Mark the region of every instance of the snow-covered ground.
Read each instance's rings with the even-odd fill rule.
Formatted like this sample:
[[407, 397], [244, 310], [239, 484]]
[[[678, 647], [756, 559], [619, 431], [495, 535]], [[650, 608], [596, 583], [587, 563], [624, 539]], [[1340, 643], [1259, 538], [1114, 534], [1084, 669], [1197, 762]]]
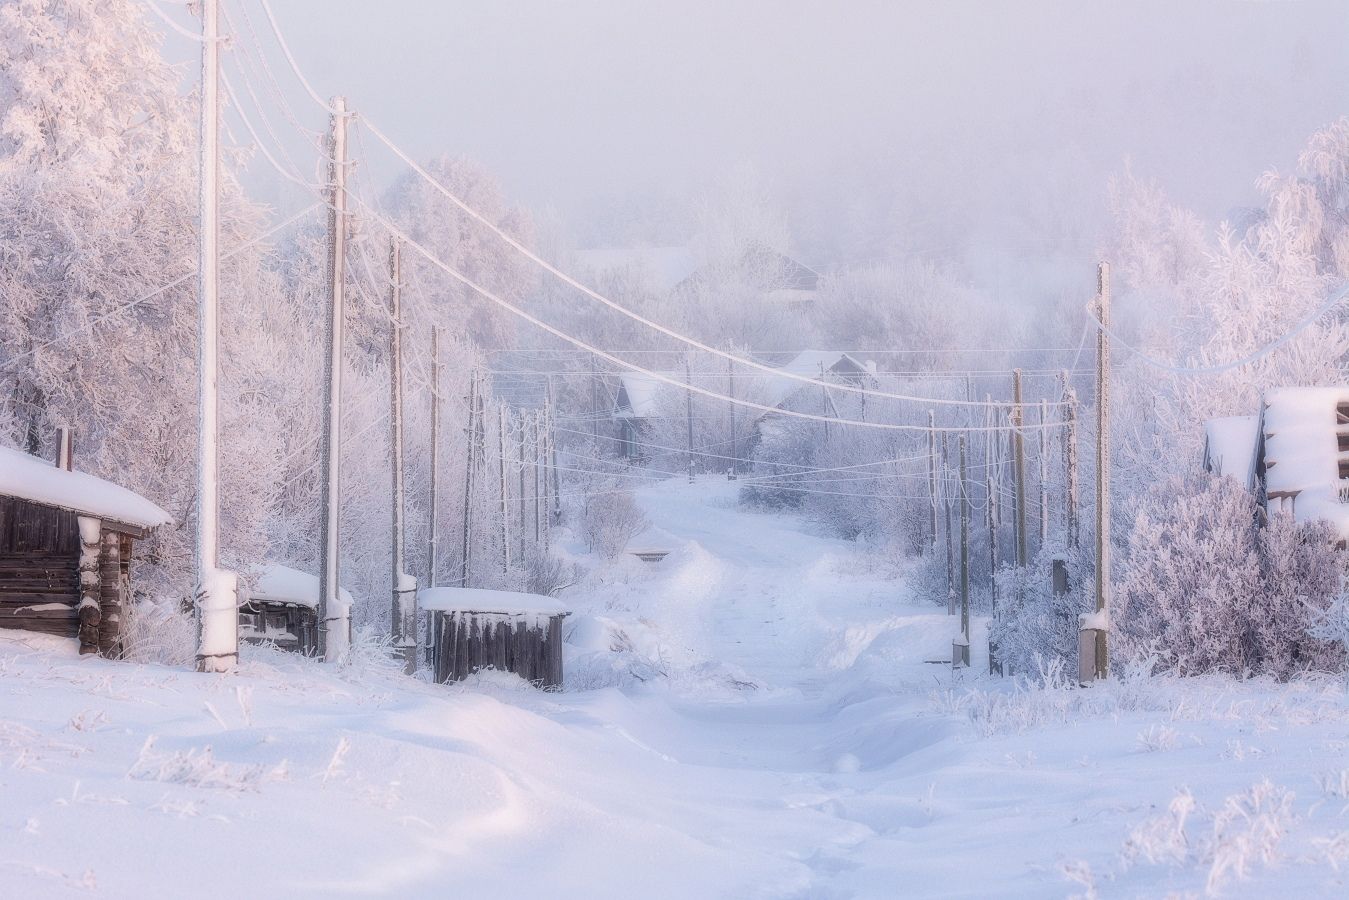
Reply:
[[573, 606], [567, 692], [544, 695], [498, 675], [453, 688], [410, 681], [369, 653], [344, 670], [253, 647], [236, 677], [78, 658], [73, 643], [0, 631], [0, 897], [247, 897], [368, 894], [414, 897], [673, 897], [1152, 896], [1214, 892], [1227, 896], [1344, 896], [1349, 888], [1349, 753], [1349, 707], [1342, 682], [1242, 683], [1218, 679], [1125, 679], [1103, 688], [1026, 690], [976, 674], [982, 660], [976, 635], [975, 670], [954, 676], [946, 664], [956, 624], [941, 611], [918, 604], [850, 544], [820, 536], [798, 519], [736, 510], [733, 485], [711, 480], [692, 486], [673, 481], [643, 489], [641, 500], [653, 524], [640, 543], [673, 551], [656, 565], [630, 558], [594, 570], [565, 597]]

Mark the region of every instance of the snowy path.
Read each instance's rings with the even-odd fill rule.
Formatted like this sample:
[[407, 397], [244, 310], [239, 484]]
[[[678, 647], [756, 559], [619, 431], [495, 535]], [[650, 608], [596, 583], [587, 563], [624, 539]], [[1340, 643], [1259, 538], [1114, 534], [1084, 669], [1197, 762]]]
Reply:
[[[644, 540], [674, 551], [657, 566], [627, 559], [594, 574], [569, 597], [578, 609], [567, 693], [544, 695], [491, 676], [461, 688], [420, 684], [367, 662], [341, 671], [260, 650], [231, 678], [79, 658], [62, 642], [0, 632], [0, 897], [275, 897], [352, 895], [628, 898], [1059, 897], [1094, 887], [1103, 897], [1201, 893], [1218, 860], [1248, 863], [1248, 878], [1219, 877], [1222, 896], [1265, 896], [1294, 886], [1306, 896], [1343, 896], [1345, 878], [1328, 861], [1349, 862], [1349, 714], [1341, 684], [1277, 687], [1212, 681], [1014, 695], [1007, 685], [924, 662], [948, 654], [954, 623], [943, 613], [904, 600], [902, 583], [859, 570], [864, 557], [789, 516], [748, 514], [733, 507], [733, 485], [662, 483], [641, 492], [654, 529]], [[1194, 802], [1181, 830], [1166, 810], [1177, 796]], [[1269, 852], [1260, 842], [1271, 826], [1289, 836]]]

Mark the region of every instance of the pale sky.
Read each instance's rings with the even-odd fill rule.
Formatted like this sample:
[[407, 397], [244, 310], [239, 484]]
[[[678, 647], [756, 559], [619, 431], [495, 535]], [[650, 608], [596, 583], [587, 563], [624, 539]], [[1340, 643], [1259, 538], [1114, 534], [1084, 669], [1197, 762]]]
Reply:
[[[1265, 168], [1291, 168], [1309, 132], [1349, 111], [1349, 2], [866, 2], [862, 0], [685, 0], [661, 3], [626, 0], [452, 2], [448, 0], [272, 0], [301, 66], [322, 94], [342, 93], [419, 158], [446, 152], [474, 157], [497, 174], [510, 198], [529, 207], [555, 210], [582, 244], [620, 240], [602, 212], [616, 204], [661, 208], [689, 203], [744, 167], [758, 173], [787, 214], [802, 245], [826, 262], [898, 243], [912, 249], [986, 231], [1030, 254], [1056, 230], [1092, 239], [1102, 222], [1105, 181], [1129, 159], [1137, 172], [1158, 178], [1178, 200], [1213, 218], [1256, 198], [1251, 184]], [[259, 29], [266, 24], [256, 0], [228, 0], [245, 6]], [[195, 49], [175, 38], [169, 55], [190, 60]], [[301, 107], [315, 128], [324, 122], [317, 108]], [[288, 77], [279, 52], [271, 62], [278, 77]]]

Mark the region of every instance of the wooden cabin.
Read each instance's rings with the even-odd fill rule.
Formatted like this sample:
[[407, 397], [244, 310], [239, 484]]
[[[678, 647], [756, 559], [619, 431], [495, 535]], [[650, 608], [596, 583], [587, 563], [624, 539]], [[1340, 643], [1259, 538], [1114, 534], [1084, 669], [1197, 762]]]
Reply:
[[[314, 656], [318, 650], [318, 617], [319, 581], [317, 577], [284, 565], [269, 564], [264, 566], [253, 589], [248, 592], [239, 609], [239, 635], [242, 642], [253, 644], [271, 644], [283, 650]], [[351, 595], [344, 589], [339, 589], [339, 596], [349, 611], [352, 603]]]
[[436, 683], [459, 681], [480, 670], [489, 669], [512, 672], [543, 689], [559, 689], [563, 683], [562, 621], [569, 613], [564, 604], [553, 598], [535, 594], [468, 588], [441, 587], [424, 589], [418, 592], [418, 606], [428, 612], [430, 662]]
[[[134, 541], [172, 520], [164, 510], [129, 490], [86, 473], [76, 472], [13, 449], [0, 448], [0, 627], [33, 631], [79, 639], [81, 654], [99, 653], [112, 659], [120, 655], [123, 615], [130, 602], [130, 567]], [[70, 456], [68, 450], [62, 456], [68, 467]]]
[[1349, 541], [1349, 387], [1289, 387], [1268, 391], [1261, 403], [1251, 483], [1267, 512], [1289, 513], [1298, 521], [1326, 520], [1336, 528], [1342, 545]]

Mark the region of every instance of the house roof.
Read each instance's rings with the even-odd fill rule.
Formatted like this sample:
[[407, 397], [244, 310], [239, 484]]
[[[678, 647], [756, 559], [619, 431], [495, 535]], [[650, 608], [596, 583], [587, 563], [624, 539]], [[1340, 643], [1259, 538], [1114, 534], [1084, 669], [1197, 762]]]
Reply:
[[867, 366], [846, 353], [837, 351], [805, 350], [777, 370], [788, 374], [769, 377], [766, 384], [766, 401], [768, 405], [779, 406], [798, 391], [807, 386], [799, 378], [819, 379], [822, 373], [849, 376], [860, 376], [868, 373]]
[[750, 246], [738, 259], [703, 266], [692, 272], [677, 287], [691, 286], [708, 281], [714, 281], [719, 276], [728, 272], [738, 272], [752, 278], [766, 299], [786, 301], [811, 299], [818, 288], [820, 276], [817, 271], [785, 254], [761, 245]]
[[125, 488], [87, 473], [62, 469], [48, 461], [14, 449], [0, 447], [0, 494], [138, 528], [152, 528], [173, 522], [168, 513], [147, 499]]
[[665, 383], [649, 375], [637, 372], [624, 372], [618, 375], [622, 391], [619, 397], [615, 415], [620, 418], [647, 418], [655, 415], [658, 409], [658, 393]]
[[1349, 451], [1339, 450], [1340, 434], [1349, 435], [1349, 387], [1282, 387], [1267, 393], [1262, 404], [1261, 425], [1264, 449], [1263, 456], [1266, 495], [1271, 498], [1291, 497], [1295, 517], [1299, 520], [1327, 519], [1335, 525], [1342, 536], [1349, 538], [1349, 506], [1340, 500], [1340, 463], [1349, 460]]
[[[313, 608], [318, 607], [320, 586], [318, 577], [290, 567], [275, 563], [269, 563], [261, 567], [261, 573], [254, 588], [248, 595], [249, 601], [267, 601], [281, 603], [292, 603]], [[339, 588], [338, 597], [350, 610], [353, 598], [347, 590]]]
[[1205, 467], [1214, 474], [1232, 476], [1248, 486], [1251, 482], [1257, 446], [1259, 420], [1257, 416], [1250, 415], [1209, 419], [1205, 424]]

